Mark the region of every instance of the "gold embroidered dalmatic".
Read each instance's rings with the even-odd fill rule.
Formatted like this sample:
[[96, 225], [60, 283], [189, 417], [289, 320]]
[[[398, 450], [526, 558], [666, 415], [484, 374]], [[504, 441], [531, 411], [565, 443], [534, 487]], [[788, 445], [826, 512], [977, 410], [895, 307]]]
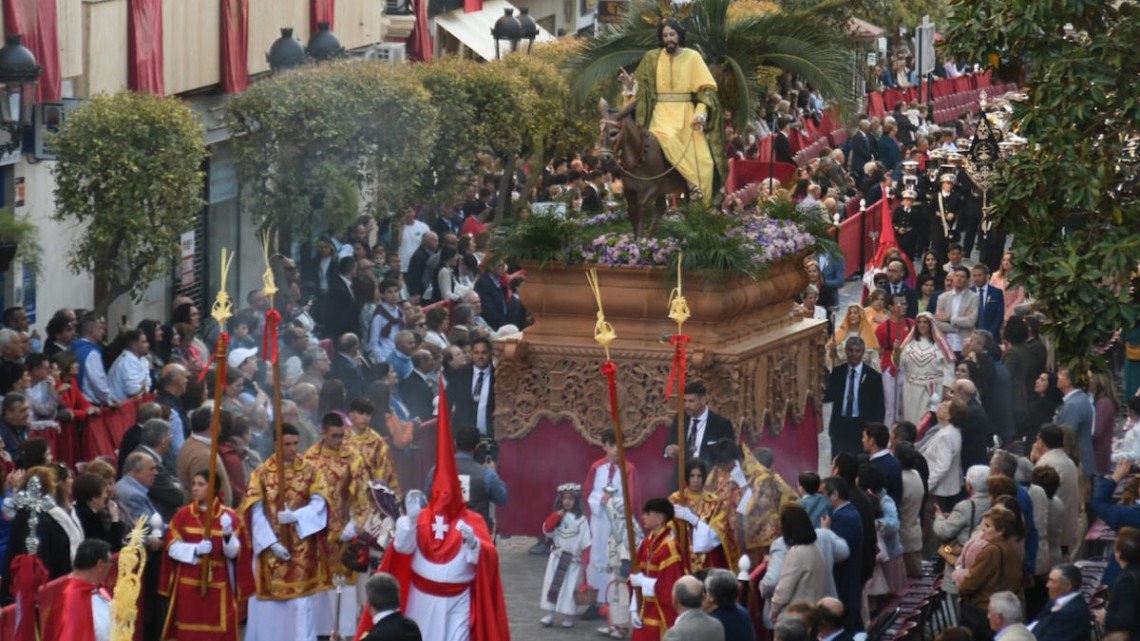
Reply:
[[[290, 561], [279, 561], [267, 547], [256, 559], [257, 598], [264, 600], [288, 600], [314, 594], [331, 584], [328, 565], [322, 549], [326, 531], [322, 531], [303, 539], [299, 536], [295, 524], [280, 525], [277, 519], [281, 491], [278, 486], [277, 459], [274, 454], [254, 471], [249, 480], [241, 511], [251, 528], [252, 520], [249, 511], [258, 501], [262, 503], [265, 515], [280, 543], [290, 551]], [[329, 493], [322, 473], [299, 455], [292, 465], [285, 469], [284, 507], [294, 511], [307, 505], [313, 495], [319, 495], [331, 506]]]
[[368, 477], [372, 481], [384, 481], [394, 493], [401, 497], [396, 470], [387, 443], [375, 432], [367, 428], [361, 433], [357, 433], [355, 429], [350, 428], [347, 432], [344, 447], [356, 452], [363, 460]]
[[[321, 472], [328, 490], [328, 524], [325, 531], [325, 556], [331, 575], [346, 576], [350, 582], [355, 581], [355, 573], [350, 572], [343, 564], [343, 553], [348, 544], [341, 541], [341, 537], [350, 519], [354, 520], [359, 531], [363, 531], [363, 524], [367, 520], [369, 509], [368, 478], [364, 463], [356, 452], [343, 446], [338, 450], [323, 447], [319, 441], [302, 456], [307, 463]], [[331, 581], [324, 589], [330, 589], [334, 587]]]
[[[711, 488], [724, 503], [728, 517], [726, 529], [731, 532], [728, 538], [733, 541], [743, 540], [745, 551], [752, 552], [769, 547], [774, 540], [780, 536], [779, 523], [779, 508], [786, 502], [796, 500], [797, 496], [794, 490], [776, 474], [758, 462], [748, 449], [744, 447], [744, 460], [740, 463], [752, 494], [749, 505], [745, 506], [744, 531], [738, 534], [736, 515], [745, 491], [731, 480], [730, 473], [714, 467], [706, 482], [706, 487]], [[738, 557], [729, 556], [732, 571], [737, 571]]]
[[[709, 553], [697, 554], [688, 550], [692, 572], [696, 572], [716, 567], [728, 569], [733, 561], [739, 558], [739, 552], [729, 524], [729, 514], [723, 500], [716, 494], [707, 490], [697, 493], [685, 488], [683, 501], [681, 492], [673, 492], [669, 498], [670, 502], [687, 506], [716, 533], [721, 543], [721, 551], [714, 550]], [[674, 519], [672, 523], [676, 532], [684, 532], [686, 541], [692, 544], [693, 526], [679, 519]], [[714, 558], [724, 554], [725, 561]]]

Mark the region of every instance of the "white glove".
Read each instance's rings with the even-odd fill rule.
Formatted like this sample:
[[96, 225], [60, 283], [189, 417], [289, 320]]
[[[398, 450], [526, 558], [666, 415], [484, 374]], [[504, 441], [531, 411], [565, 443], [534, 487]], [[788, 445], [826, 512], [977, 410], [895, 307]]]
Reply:
[[199, 556], [203, 556], [208, 555], [212, 552], [213, 548], [211, 540], [203, 540], [195, 546], [195, 553]]
[[233, 534], [233, 521], [228, 513], [223, 513], [220, 519], [220, 523], [223, 536], [227, 537]]
[[283, 561], [287, 561], [291, 559], [291, 555], [287, 549], [283, 545], [277, 542], [270, 545], [270, 550], [277, 559]]
[[742, 488], [746, 487], [748, 484], [742, 469], [739, 463], [736, 463], [730, 475], [730, 479], [738, 486]]
[[473, 530], [469, 525], [461, 521], [456, 524], [457, 530], [461, 533], [464, 544], [470, 547], [474, 547], [476, 542]]
[[643, 625], [638, 613], [638, 604], [636, 598], [630, 598], [630, 608], [629, 610], [631, 626], [636, 629], [641, 629]]
[[638, 588], [642, 591], [643, 596], [650, 597], [655, 597], [655, 590], [656, 578], [651, 578], [642, 573], [641, 571], [630, 576], [630, 582], [633, 587]]
[[277, 517], [278, 523], [283, 525], [296, 523], [298, 519], [295, 513], [288, 509], [279, 511]]
[[425, 503], [425, 499], [423, 493], [418, 490], [411, 490], [405, 497], [405, 506], [406, 514], [414, 524]]
[[698, 522], [698, 518], [690, 508], [686, 506], [681, 506], [674, 506], [674, 517], [686, 522], [695, 527]]
[[223, 551], [227, 559], [236, 559], [240, 550], [240, 542], [238, 538], [230, 536], [223, 544]]
[[352, 539], [356, 536], [356, 528], [354, 520], [350, 519], [342, 532], [340, 539], [343, 543]]

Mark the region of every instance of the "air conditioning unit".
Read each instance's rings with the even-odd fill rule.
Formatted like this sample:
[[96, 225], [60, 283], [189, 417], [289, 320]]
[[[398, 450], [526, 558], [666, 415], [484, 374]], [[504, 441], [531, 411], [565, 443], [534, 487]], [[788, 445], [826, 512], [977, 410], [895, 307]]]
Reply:
[[400, 64], [406, 62], [407, 59], [405, 43], [382, 43], [373, 46], [366, 51], [365, 58], [372, 60], [377, 60], [385, 62], [389, 64]]

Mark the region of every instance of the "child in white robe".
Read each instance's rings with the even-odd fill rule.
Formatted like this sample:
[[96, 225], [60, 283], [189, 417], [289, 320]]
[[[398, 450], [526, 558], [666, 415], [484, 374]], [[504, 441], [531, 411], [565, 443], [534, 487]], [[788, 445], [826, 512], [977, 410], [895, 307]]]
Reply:
[[575, 595], [583, 574], [582, 555], [591, 545], [591, 530], [582, 508], [581, 485], [569, 483], [559, 486], [553, 512], [543, 522], [543, 533], [551, 542], [551, 553], [544, 579], [540, 599], [541, 609], [546, 613], [539, 622], [544, 626], [552, 626], [556, 614], [562, 615], [562, 628], [573, 628], [577, 607]]

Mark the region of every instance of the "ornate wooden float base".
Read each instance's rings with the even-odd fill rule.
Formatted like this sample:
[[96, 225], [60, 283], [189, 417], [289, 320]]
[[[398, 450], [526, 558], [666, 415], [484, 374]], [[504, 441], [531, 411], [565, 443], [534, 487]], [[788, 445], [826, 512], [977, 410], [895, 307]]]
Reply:
[[[586, 282], [587, 267], [560, 266], [528, 266], [521, 299], [536, 319], [522, 339], [497, 343], [495, 430], [500, 441], [500, 470], [511, 491], [511, 501], [499, 511], [499, 531], [509, 534], [537, 533], [542, 517], [550, 510], [559, 483], [582, 482], [589, 465], [601, 455], [600, 434], [611, 426], [607, 384], [599, 369], [604, 355], [593, 339], [597, 308]], [[792, 482], [800, 470], [816, 470], [818, 420], [823, 381], [824, 322], [806, 320], [792, 313], [792, 298], [806, 286], [806, 275], [798, 258], [773, 265], [764, 280], [733, 279], [717, 286], [706, 286], [696, 278], [687, 278], [683, 289], [692, 314], [683, 329], [690, 336], [687, 381], [703, 381], [709, 390], [711, 409], [732, 421], [745, 445], [771, 447], [776, 453], [776, 469]], [[622, 422], [630, 459], [638, 466], [642, 497], [664, 496], [669, 492], [676, 463], [662, 457], [662, 448], [676, 412], [677, 399], [666, 400], [665, 389], [674, 355], [669, 340], [677, 326], [666, 317], [668, 296], [675, 282], [669, 282], [664, 269], [597, 268], [605, 314], [618, 336], [610, 351], [618, 370], [617, 380]]]

